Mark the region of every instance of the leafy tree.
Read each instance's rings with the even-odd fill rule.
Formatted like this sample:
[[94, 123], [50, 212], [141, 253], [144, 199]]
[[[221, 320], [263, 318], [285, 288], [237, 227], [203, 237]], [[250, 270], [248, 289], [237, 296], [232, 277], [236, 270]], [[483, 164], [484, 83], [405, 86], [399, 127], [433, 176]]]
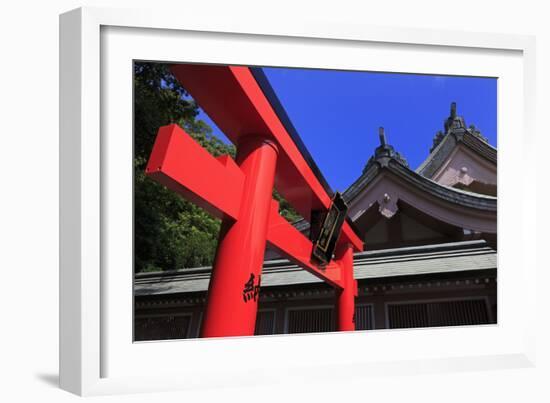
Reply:
[[[203, 121], [197, 119], [199, 108], [169, 71], [166, 65], [158, 63], [136, 62], [134, 66], [134, 219], [135, 231], [134, 242], [135, 272], [168, 270], [209, 265], [211, 264], [215, 253], [220, 225], [220, 221], [157, 182], [145, 176], [144, 171], [159, 127], [173, 123], [180, 125], [198, 142], [214, 156], [226, 154], [235, 157], [235, 147], [224, 143], [212, 133], [212, 128]], [[274, 197], [280, 202], [282, 215], [290, 221], [294, 221], [300, 217], [275, 190]]]
[[288, 222], [293, 223], [303, 218], [301, 215], [297, 213], [287, 200], [282, 197], [275, 189], [273, 192], [273, 198], [279, 202], [279, 212]]

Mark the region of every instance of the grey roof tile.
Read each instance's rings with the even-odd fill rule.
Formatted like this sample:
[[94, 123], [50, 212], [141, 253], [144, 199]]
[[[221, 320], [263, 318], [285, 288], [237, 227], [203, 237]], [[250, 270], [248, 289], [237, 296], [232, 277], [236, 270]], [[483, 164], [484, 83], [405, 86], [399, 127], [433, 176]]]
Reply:
[[[497, 253], [487, 245], [485, 241], [468, 241], [444, 244], [361, 252], [354, 255], [354, 273], [356, 279], [372, 279], [399, 276], [408, 276], [478, 270], [496, 269], [497, 265]], [[173, 294], [180, 293], [203, 292], [208, 289], [211, 268], [186, 269], [170, 272], [137, 274], [134, 285], [136, 296]], [[284, 259], [266, 262], [262, 274], [262, 287], [287, 286], [292, 285], [322, 283], [320, 279]]]

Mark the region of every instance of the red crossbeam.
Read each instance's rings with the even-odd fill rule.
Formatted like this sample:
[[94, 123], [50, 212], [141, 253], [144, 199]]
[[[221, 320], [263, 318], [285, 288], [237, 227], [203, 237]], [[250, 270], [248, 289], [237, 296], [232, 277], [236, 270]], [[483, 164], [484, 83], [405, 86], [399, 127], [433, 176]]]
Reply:
[[270, 223], [268, 231], [268, 242], [274, 249], [294, 263], [298, 265], [333, 286], [340, 289], [343, 287], [342, 282], [341, 268], [336, 262], [332, 261], [322, 269], [311, 261], [312, 242], [292, 225], [287, 222], [279, 213], [279, 203], [273, 199], [270, 217]]
[[158, 181], [219, 218], [229, 217], [236, 221], [239, 212], [244, 180], [244, 175], [230, 156], [214, 157], [179, 126], [172, 124], [159, 129], [146, 169], [146, 174]]

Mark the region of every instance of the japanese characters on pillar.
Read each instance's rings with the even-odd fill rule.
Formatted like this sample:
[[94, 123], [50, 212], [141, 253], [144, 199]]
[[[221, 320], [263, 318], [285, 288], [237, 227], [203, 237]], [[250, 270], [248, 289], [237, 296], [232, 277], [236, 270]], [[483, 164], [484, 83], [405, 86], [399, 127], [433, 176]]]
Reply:
[[[210, 281], [205, 312], [201, 330], [201, 337], [243, 336], [253, 335], [258, 306], [265, 249], [268, 244], [280, 253], [337, 289], [338, 298], [338, 330], [354, 330], [354, 299], [356, 295], [356, 285], [353, 276], [353, 252], [362, 250], [363, 242], [346, 221], [347, 206], [339, 193], [332, 201], [327, 190], [310, 166], [289, 130], [275, 110], [280, 104], [264, 79], [257, 80], [248, 67], [179, 64], [171, 67], [175, 76], [224, 133], [237, 147], [236, 162], [229, 156], [214, 158], [177, 125], [171, 125], [160, 128], [146, 169], [148, 175], [223, 220]], [[311, 220], [312, 211], [321, 212], [324, 218], [323, 225], [315, 244], [279, 215], [277, 202], [271, 198], [275, 187], [304, 218]]]

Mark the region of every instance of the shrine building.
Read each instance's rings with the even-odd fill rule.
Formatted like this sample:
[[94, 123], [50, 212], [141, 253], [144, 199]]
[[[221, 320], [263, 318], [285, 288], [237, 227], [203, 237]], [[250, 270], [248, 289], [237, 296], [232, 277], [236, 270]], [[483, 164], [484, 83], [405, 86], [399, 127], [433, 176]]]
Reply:
[[[467, 127], [464, 118], [458, 115], [453, 102], [449, 116], [444, 122], [443, 131], [437, 133], [426, 158], [417, 169], [409, 167], [405, 159], [387, 140], [383, 128], [379, 133], [380, 143], [353, 184], [343, 193], [352, 225], [364, 241], [364, 251], [354, 253], [354, 276], [358, 284], [358, 295], [355, 301], [355, 325], [358, 330], [494, 324], [497, 319], [497, 150], [473, 127]], [[285, 259], [280, 258], [275, 251], [267, 250], [262, 274], [256, 328], [256, 335], [335, 331], [335, 289], [317, 277]], [[135, 300], [135, 341], [192, 338], [198, 337], [211, 273], [210, 266], [172, 271], [136, 274], [134, 282]], [[309, 237], [310, 225], [304, 219], [292, 224], [302, 233]]]

